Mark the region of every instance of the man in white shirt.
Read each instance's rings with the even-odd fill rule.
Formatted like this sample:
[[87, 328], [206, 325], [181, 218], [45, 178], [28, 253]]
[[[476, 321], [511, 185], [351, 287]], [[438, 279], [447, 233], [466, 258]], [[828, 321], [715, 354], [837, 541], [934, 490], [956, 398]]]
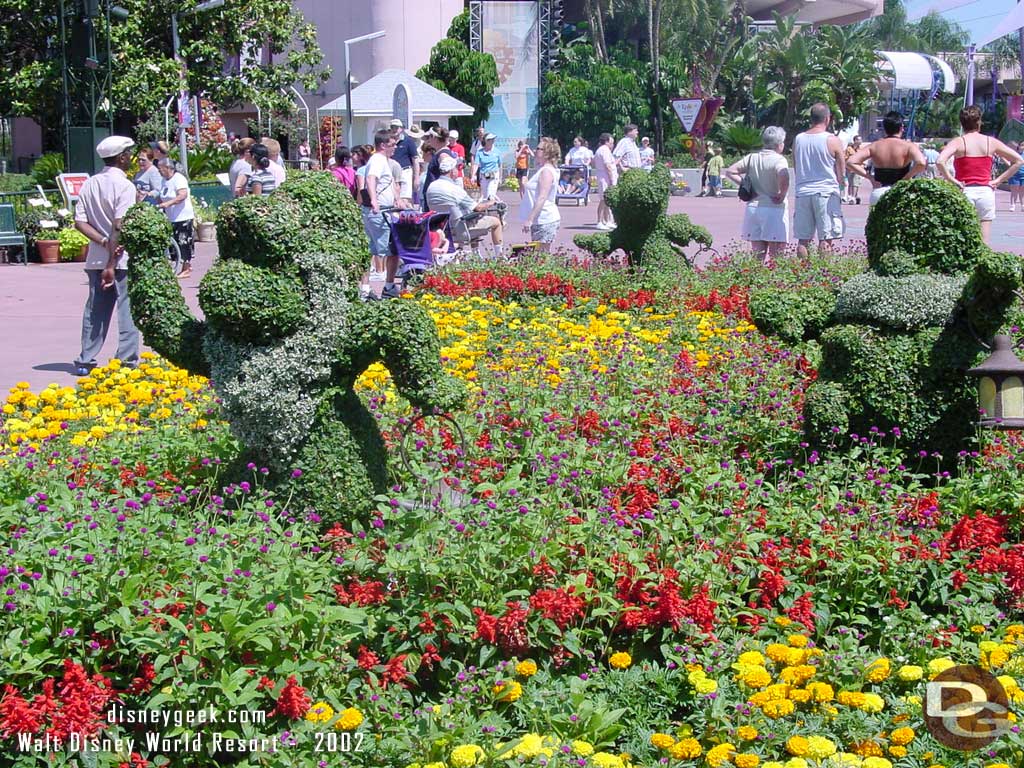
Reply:
[[442, 175], [428, 187], [427, 202], [430, 210], [449, 214], [449, 222], [455, 241], [464, 243], [467, 238], [471, 244], [489, 233], [496, 254], [501, 254], [503, 241], [503, 229], [500, 219], [495, 216], [486, 215], [468, 224], [463, 224], [462, 219], [472, 213], [489, 209], [495, 201], [486, 199], [476, 203], [456, 180], [458, 169], [458, 159], [445, 154], [439, 161], [439, 167]]
[[610, 133], [602, 133], [598, 141], [598, 148], [594, 156], [594, 165], [598, 186], [598, 190], [601, 194], [601, 200], [598, 206], [598, 216], [597, 229], [608, 230], [614, 229], [615, 225], [611, 211], [604, 199], [604, 194], [608, 189], [616, 184], [618, 179], [618, 167], [611, 149], [614, 139]]
[[638, 127], [634, 124], [627, 124], [624, 129], [625, 135], [620, 139], [613, 152], [614, 157], [618, 163], [620, 168], [624, 171], [641, 167], [641, 154], [636, 142], [638, 134]]
[[798, 241], [798, 257], [807, 258], [808, 247], [817, 232], [821, 252], [831, 252], [831, 241], [843, 238], [845, 227], [841, 204], [841, 196], [846, 164], [842, 140], [827, 131], [831, 118], [830, 108], [822, 103], [815, 103], [810, 110], [811, 128], [795, 137], [793, 147], [796, 204], [794, 218], [794, 234]]
[[566, 155], [565, 160], [566, 165], [584, 166], [589, 167], [593, 160], [594, 154], [586, 145], [582, 137], [578, 136], [573, 139], [573, 146]]
[[390, 226], [381, 209], [394, 206], [397, 198], [396, 187], [399, 182], [393, 175], [391, 161], [396, 142], [390, 130], [378, 130], [374, 136], [375, 152], [370, 157], [366, 165], [366, 180], [365, 184], [369, 205], [363, 205], [362, 210], [364, 226], [369, 242], [371, 255], [385, 262], [385, 284], [381, 298], [397, 298], [400, 294], [393, 281], [399, 265], [398, 255], [391, 255], [390, 242]]
[[83, 184], [75, 210], [75, 227], [90, 240], [85, 269], [89, 284], [89, 296], [83, 313], [80, 354], [75, 362], [75, 375], [86, 376], [97, 364], [96, 358], [104, 343], [116, 305], [119, 337], [116, 358], [129, 367], [135, 367], [139, 359], [140, 336], [132, 317], [127, 288], [127, 255], [119, 243], [122, 220], [127, 211], [136, 201], [136, 188], [124, 173], [131, 166], [134, 143], [130, 138], [115, 135], [104, 139], [95, 150], [106, 166], [102, 172], [91, 177]]
[[641, 141], [641, 146], [639, 151], [641, 166], [643, 169], [649, 171], [653, 168], [655, 160], [655, 153], [654, 149], [650, 147], [650, 139], [647, 137], [643, 137]]
[[273, 175], [275, 182], [275, 188], [279, 187], [286, 181], [286, 172], [281, 157], [281, 147], [279, 142], [272, 138], [264, 137], [260, 143], [267, 147], [268, 155], [271, 163], [267, 170]]

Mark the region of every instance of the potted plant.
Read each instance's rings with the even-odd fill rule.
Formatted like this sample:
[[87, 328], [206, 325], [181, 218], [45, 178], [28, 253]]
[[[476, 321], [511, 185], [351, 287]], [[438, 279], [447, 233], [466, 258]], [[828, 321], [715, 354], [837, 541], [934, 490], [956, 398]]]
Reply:
[[86, 236], [73, 227], [63, 227], [58, 233], [59, 248], [60, 260], [64, 262], [84, 262], [86, 259], [89, 241]]
[[671, 194], [674, 196], [685, 196], [689, 191], [689, 186], [686, 181], [680, 179], [678, 180], [673, 180], [671, 188]]
[[215, 223], [217, 212], [206, 200], [197, 198], [192, 196], [193, 209], [195, 214], [196, 228], [196, 239], [201, 242], [212, 242], [216, 239]]
[[60, 252], [60, 242], [58, 238], [58, 231], [65, 222], [65, 217], [51, 207], [40, 204], [33, 205], [24, 211], [18, 218], [18, 230], [25, 234], [29, 245], [35, 243], [39, 253], [41, 264], [58, 263]]

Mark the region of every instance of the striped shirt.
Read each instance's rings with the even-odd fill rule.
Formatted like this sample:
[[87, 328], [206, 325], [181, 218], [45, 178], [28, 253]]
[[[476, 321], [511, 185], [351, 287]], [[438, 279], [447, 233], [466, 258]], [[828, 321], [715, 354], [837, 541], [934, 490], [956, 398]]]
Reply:
[[261, 194], [265, 196], [273, 192], [277, 185], [274, 175], [267, 169], [252, 170], [247, 180], [246, 189], [246, 194], [253, 194], [253, 186], [257, 183], [261, 185]]

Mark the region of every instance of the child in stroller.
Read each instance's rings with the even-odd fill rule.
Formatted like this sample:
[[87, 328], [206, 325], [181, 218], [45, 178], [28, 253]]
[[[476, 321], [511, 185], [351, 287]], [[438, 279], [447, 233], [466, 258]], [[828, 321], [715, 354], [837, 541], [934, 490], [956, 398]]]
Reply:
[[391, 250], [393, 254], [399, 256], [401, 263], [397, 274], [408, 283], [411, 278], [422, 276], [426, 271], [450, 260], [451, 246], [451, 236], [446, 232], [448, 228], [449, 214], [429, 211], [424, 213], [412, 210], [391, 211], [387, 216], [391, 232]]

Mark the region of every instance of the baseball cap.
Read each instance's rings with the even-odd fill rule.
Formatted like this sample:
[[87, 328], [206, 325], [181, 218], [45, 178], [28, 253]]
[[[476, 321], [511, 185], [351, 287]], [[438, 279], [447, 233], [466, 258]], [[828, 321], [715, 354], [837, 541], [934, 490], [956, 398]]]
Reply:
[[130, 148], [134, 146], [135, 142], [130, 138], [117, 135], [113, 135], [102, 140], [96, 147], [96, 152], [100, 158], [106, 158], [115, 157]]
[[459, 132], [457, 130], [453, 129], [449, 131], [449, 138], [453, 139], [454, 140], [458, 140], [459, 136]]
[[458, 166], [458, 159], [452, 156], [445, 154], [440, 157], [439, 162], [439, 168], [442, 173], [449, 173]]
[[487, 132], [484, 137], [484, 141], [486, 141], [493, 140], [497, 138], [495, 134], [493, 133]]
[[392, 128], [399, 127], [404, 127], [403, 121], [397, 118], [390, 120], [389, 126]]

